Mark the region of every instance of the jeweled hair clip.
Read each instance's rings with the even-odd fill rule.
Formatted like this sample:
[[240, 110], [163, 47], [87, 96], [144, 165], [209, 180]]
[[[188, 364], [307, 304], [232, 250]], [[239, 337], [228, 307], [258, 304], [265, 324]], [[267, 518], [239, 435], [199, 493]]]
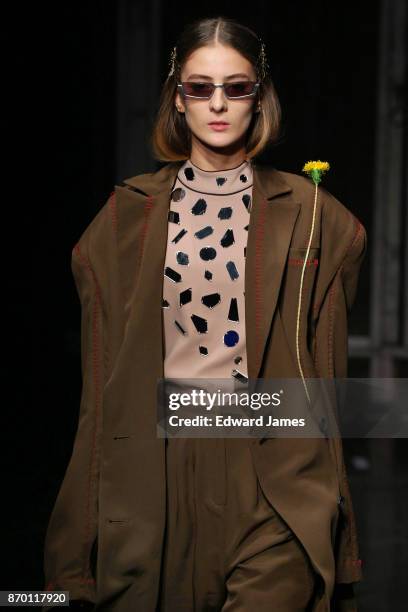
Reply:
[[[262, 82], [267, 76], [269, 71], [269, 67], [265, 50], [265, 44], [260, 38], [261, 46], [257, 62], [257, 68], [258, 76]], [[178, 61], [177, 58], [177, 48], [178, 47], [174, 46], [171, 53], [169, 63], [170, 67], [169, 71], [168, 76], [169, 77], [175, 74]]]
[[265, 50], [265, 43], [260, 39], [259, 39], [261, 43], [261, 47], [257, 63], [257, 67], [260, 80], [263, 81], [266, 77], [267, 76], [269, 71], [269, 67]]
[[173, 75], [174, 74], [176, 70], [177, 56], [177, 50], [175, 45], [172, 50], [169, 63], [170, 65], [170, 70], [168, 74], [169, 77]]

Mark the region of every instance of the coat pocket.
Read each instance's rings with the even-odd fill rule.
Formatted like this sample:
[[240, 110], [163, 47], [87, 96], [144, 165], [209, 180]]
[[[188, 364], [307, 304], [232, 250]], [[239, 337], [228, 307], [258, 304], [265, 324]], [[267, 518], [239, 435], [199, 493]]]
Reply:
[[[307, 247], [293, 247], [289, 248], [288, 255], [288, 260], [287, 262], [288, 266], [298, 266], [301, 268], [303, 267], [305, 256], [307, 251]], [[306, 269], [310, 267], [317, 268], [319, 263], [320, 247], [311, 247], [309, 250], [306, 267]]]

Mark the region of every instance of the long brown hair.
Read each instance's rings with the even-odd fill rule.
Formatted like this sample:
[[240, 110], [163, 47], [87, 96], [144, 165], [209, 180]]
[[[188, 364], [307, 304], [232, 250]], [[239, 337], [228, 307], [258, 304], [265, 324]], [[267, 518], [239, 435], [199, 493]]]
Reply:
[[[180, 76], [181, 68], [192, 52], [201, 47], [218, 42], [235, 49], [251, 62], [259, 77], [259, 61], [261, 42], [257, 35], [250, 29], [231, 19], [222, 17], [200, 19], [186, 26], [176, 43], [177, 57], [176, 69], [172, 75], [167, 76], [163, 86], [151, 137], [151, 146], [154, 157], [162, 161], [173, 161], [189, 159], [191, 151], [191, 133], [186, 121], [184, 113], [179, 113], [175, 107], [174, 101]], [[260, 84], [259, 93], [262, 109], [253, 115], [246, 137], [246, 153], [248, 158], [252, 158], [259, 154], [267, 145], [276, 142], [279, 138], [281, 111], [279, 100], [270, 76], [267, 74]]]

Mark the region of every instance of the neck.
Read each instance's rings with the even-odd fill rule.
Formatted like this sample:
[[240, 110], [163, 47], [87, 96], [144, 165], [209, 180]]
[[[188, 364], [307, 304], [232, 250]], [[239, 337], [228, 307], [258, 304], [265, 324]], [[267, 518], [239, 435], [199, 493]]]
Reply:
[[219, 171], [237, 167], [247, 159], [245, 148], [246, 147], [230, 145], [226, 147], [210, 148], [202, 143], [193, 138], [190, 160], [195, 165], [203, 170], [210, 171]]

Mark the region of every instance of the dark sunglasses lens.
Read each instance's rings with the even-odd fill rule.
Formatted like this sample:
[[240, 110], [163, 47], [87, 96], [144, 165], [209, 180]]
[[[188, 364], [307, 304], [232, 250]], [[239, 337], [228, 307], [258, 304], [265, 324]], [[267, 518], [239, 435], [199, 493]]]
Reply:
[[185, 82], [183, 85], [183, 89], [185, 94], [197, 97], [201, 97], [205, 98], [210, 97], [214, 89], [212, 84], [210, 83]]
[[225, 85], [225, 89], [227, 96], [232, 97], [230, 98], [250, 95], [254, 89], [254, 83], [247, 81], [249, 82], [240, 82], [232, 83]]

